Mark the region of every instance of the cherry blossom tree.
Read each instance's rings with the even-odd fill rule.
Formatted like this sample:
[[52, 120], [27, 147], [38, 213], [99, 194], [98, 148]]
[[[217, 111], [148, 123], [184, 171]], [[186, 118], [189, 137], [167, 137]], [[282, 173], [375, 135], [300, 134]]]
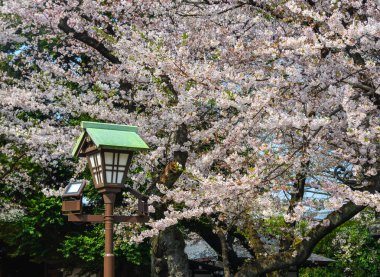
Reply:
[[[1, 7], [2, 51], [0, 131], [6, 142], [1, 146], [9, 161], [1, 170], [1, 181], [21, 191], [28, 187], [28, 173], [17, 167], [17, 159], [25, 155], [38, 164], [54, 172], [58, 165], [75, 168], [78, 175], [84, 170], [84, 163], [77, 164], [70, 157], [70, 151], [79, 132], [78, 122], [84, 118], [139, 126], [141, 134], [151, 147], [151, 151], [138, 157], [133, 165], [131, 177], [134, 186], [150, 196], [152, 218], [149, 229], [135, 234], [135, 242], [152, 236], [152, 276], [189, 276], [187, 258], [184, 252], [183, 232], [195, 232], [215, 249], [223, 261], [225, 276], [252, 276], [286, 269], [304, 263], [316, 244], [327, 234], [354, 216], [367, 206], [380, 210], [379, 153], [380, 80], [379, 76], [380, 24], [380, 7], [377, 1], [197, 1], [116, 1], [4, 0]], [[252, 258], [243, 262], [231, 246], [238, 242], [251, 253]], [[327, 198], [305, 198], [308, 190], [329, 194]], [[321, 209], [330, 211], [323, 220], [315, 220]]]

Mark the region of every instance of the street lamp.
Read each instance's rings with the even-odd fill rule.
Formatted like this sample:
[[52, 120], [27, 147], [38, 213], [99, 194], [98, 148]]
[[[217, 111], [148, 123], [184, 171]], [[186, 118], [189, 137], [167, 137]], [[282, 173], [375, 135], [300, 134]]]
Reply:
[[139, 210], [143, 209], [140, 217], [132, 217], [114, 216], [113, 211], [116, 194], [123, 189], [127, 174], [134, 152], [149, 149], [147, 145], [137, 133], [137, 127], [133, 126], [101, 123], [93, 122], [82, 122], [81, 126], [83, 131], [77, 142], [73, 152], [73, 156], [78, 157], [86, 157], [93, 179], [95, 187], [103, 196], [105, 207], [104, 218], [99, 219], [98, 215], [78, 216], [72, 216], [68, 219], [72, 221], [104, 222], [105, 226], [105, 244], [104, 267], [104, 277], [114, 277], [113, 232], [113, 226], [114, 222], [146, 222], [146, 198], [131, 188], [127, 190], [139, 198]]

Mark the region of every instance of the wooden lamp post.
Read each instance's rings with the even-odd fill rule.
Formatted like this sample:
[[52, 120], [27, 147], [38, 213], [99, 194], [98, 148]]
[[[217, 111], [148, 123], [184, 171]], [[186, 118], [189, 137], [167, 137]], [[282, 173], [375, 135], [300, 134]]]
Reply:
[[[115, 222], [147, 222], [149, 219], [147, 215], [147, 197], [130, 188], [125, 188], [124, 185], [128, 170], [131, 163], [132, 157], [135, 152], [150, 149], [137, 133], [137, 127], [124, 125], [110, 124], [91, 122], [82, 122], [83, 132], [79, 138], [73, 151], [73, 156], [78, 157], [86, 157], [93, 179], [95, 187], [103, 196], [105, 208], [105, 215], [84, 215], [76, 209], [76, 213], [68, 211], [67, 203], [63, 205], [63, 210], [66, 206], [66, 211], [69, 221], [86, 222], [96, 222], [105, 224], [105, 244], [104, 267], [104, 277], [114, 277], [113, 230], [113, 226]], [[114, 216], [113, 212], [116, 193], [119, 193], [124, 188], [139, 199], [139, 216]]]

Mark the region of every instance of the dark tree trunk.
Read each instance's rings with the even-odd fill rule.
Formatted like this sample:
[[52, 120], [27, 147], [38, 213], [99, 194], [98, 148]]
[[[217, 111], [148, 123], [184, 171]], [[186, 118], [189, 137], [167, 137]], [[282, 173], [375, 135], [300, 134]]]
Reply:
[[185, 252], [184, 253], [185, 243], [182, 234], [176, 226], [171, 226], [152, 239], [152, 264], [151, 268], [152, 270], [151, 277], [190, 277], [191, 275], [189, 267], [188, 258]]
[[217, 233], [218, 236], [220, 240], [222, 251], [221, 250], [223, 265], [224, 276], [227, 277], [232, 277], [232, 275], [230, 269], [230, 263], [228, 254], [229, 250], [229, 249], [225, 235], [222, 230], [218, 230]]

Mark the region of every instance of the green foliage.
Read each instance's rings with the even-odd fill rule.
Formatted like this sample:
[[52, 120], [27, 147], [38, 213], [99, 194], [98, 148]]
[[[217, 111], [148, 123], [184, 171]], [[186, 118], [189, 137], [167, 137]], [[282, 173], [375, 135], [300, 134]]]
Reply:
[[364, 211], [361, 218], [348, 221], [343, 225], [336, 229], [324, 238], [316, 247], [314, 252], [336, 260], [336, 263], [325, 269], [322, 268], [316, 269], [311, 268], [302, 270], [302, 277], [329, 276], [333, 277], [338, 276], [352, 276], [357, 277], [362, 276], [371, 277], [380, 276], [380, 244], [373, 238], [371, 236], [368, 230], [368, 225], [373, 217], [373, 213], [369, 211]]
[[117, 42], [118, 41], [114, 38], [115, 37], [107, 33], [101, 28], [97, 27], [93, 27], [93, 28], [95, 31], [97, 35], [98, 35], [105, 40], [111, 44], [116, 44]]
[[298, 226], [299, 231], [301, 235], [301, 236], [305, 236], [308, 230], [308, 222], [305, 220], [300, 220], [297, 226]]
[[[39, 165], [33, 162], [31, 158], [26, 155], [26, 150], [22, 147], [10, 147], [14, 152], [14, 156], [10, 157], [3, 153], [0, 153], [0, 163], [4, 169], [1, 176], [0, 185], [1, 185], [0, 196], [8, 200], [12, 201], [16, 203], [21, 202], [28, 198], [31, 191], [25, 191], [21, 195], [19, 191], [13, 184], [3, 183], [2, 184], [2, 180], [6, 177], [12, 175], [17, 175], [20, 169], [27, 173], [30, 178], [30, 183], [34, 184], [43, 180], [44, 176], [43, 171], [44, 169]], [[8, 142], [4, 141], [0, 144], [7, 144]]]
[[191, 79], [187, 81], [185, 85], [185, 90], [188, 91], [198, 83], [194, 80], [192, 79]]
[[99, 224], [94, 226], [77, 234], [73, 234], [67, 235], [60, 248], [59, 247], [59, 252], [61, 252], [65, 258], [69, 259], [80, 260], [86, 262], [90, 262], [101, 263], [103, 250], [104, 250], [104, 242], [103, 225]]
[[[67, 235], [64, 240], [59, 249], [65, 258], [72, 261], [93, 269], [99, 269], [102, 265], [104, 249], [104, 225], [100, 224], [92, 225], [93, 226], [83, 224], [80, 232]], [[144, 259], [149, 255], [149, 246], [145, 244], [138, 245], [125, 242], [116, 238], [116, 242], [114, 248], [115, 255], [131, 264], [138, 265], [142, 264]]]
[[[3, 59], [0, 59], [0, 71], [4, 72], [5, 73], [9, 76], [16, 78], [18, 78], [21, 76], [20, 71], [16, 71], [10, 64], [13, 62], [17, 64], [20, 62], [18, 61], [14, 62], [13, 59], [14, 58], [10, 55], [4, 56]], [[12, 83], [11, 79], [9, 79], [4, 81], [8, 84], [12, 84]]]
[[57, 258], [56, 251], [57, 243], [59, 243], [60, 238], [59, 234], [64, 230], [63, 226], [66, 219], [61, 214], [61, 199], [57, 197], [46, 197], [42, 195], [37, 196], [25, 201], [26, 214], [13, 222], [0, 222], [0, 240], [9, 246], [8, 255], [13, 256], [19, 256], [26, 255], [35, 260], [40, 261], [46, 259], [52, 259]]
[[54, 37], [54, 38], [39, 40], [37, 44], [38, 48], [40, 52], [45, 52], [45, 51], [49, 53], [53, 59], [56, 59], [59, 55], [55, 49], [59, 46], [61, 42], [61, 38], [59, 37]]
[[176, 97], [177, 97], [174, 89], [168, 77], [162, 75], [158, 77], [152, 74], [152, 79], [159, 89], [168, 99], [170, 103], [174, 103], [177, 101]]
[[221, 50], [219, 49], [214, 50], [211, 54], [212, 61], [213, 60], [215, 61], [220, 60]]
[[24, 122], [28, 121], [37, 123], [39, 121], [43, 120], [47, 118], [42, 112], [38, 111], [29, 112], [25, 111], [20, 111], [17, 115], [16, 117], [21, 120], [26, 121]]
[[138, 245], [130, 243], [124, 242], [122, 242], [115, 245], [115, 254], [120, 257], [125, 257], [126, 261], [130, 263], [135, 265], [139, 265], [143, 264], [144, 261], [148, 260], [147, 257], [149, 257], [149, 251], [150, 247], [148, 243]]
[[269, 236], [276, 237], [280, 237], [284, 235], [284, 227], [285, 229], [287, 225], [283, 217], [281, 216], [277, 216], [279, 217], [273, 217], [266, 219], [262, 222], [262, 229], [261, 231], [264, 235]]
[[[85, 271], [90, 271], [94, 272], [100, 270], [103, 264], [104, 242], [104, 224], [98, 224], [93, 225], [80, 223], [76, 224], [68, 222], [66, 218], [61, 214], [61, 209], [62, 201], [60, 197], [45, 197], [41, 193], [25, 201], [26, 214], [13, 222], [0, 222], [0, 242], [7, 246], [7, 254], [12, 257], [25, 256], [36, 262], [58, 262], [68, 267], [74, 267], [79, 265]], [[118, 258], [119, 262], [123, 261], [135, 265], [140, 265], [148, 260], [149, 254], [149, 244], [145, 244], [137, 245], [126, 242], [120, 237], [116, 237], [115, 250], [115, 254]], [[102, 213], [101, 209], [97, 202], [99, 201], [99, 194], [93, 191], [92, 186], [87, 186], [86, 189], [89, 195], [89, 201], [93, 203], [93, 207], [90, 207], [90, 211], [96, 213]]]
[[228, 99], [234, 101], [236, 97], [234, 93], [230, 90], [226, 90], [224, 91], [226, 94]]
[[181, 39], [182, 41], [181, 42], [182, 46], [186, 46], [188, 42], [189, 38], [189, 34], [185, 32], [185, 33], [182, 34]]
[[325, 267], [308, 268], [304, 268], [300, 270], [300, 276], [303, 277], [318, 277], [322, 276], [327, 277], [341, 277], [345, 276], [341, 271], [333, 266], [331, 266], [324, 268]]
[[96, 120], [91, 116], [87, 114], [82, 114], [77, 117], [73, 117], [68, 120], [68, 125], [73, 126], [80, 126], [81, 122], [84, 121], [94, 121], [103, 122], [100, 120]]

